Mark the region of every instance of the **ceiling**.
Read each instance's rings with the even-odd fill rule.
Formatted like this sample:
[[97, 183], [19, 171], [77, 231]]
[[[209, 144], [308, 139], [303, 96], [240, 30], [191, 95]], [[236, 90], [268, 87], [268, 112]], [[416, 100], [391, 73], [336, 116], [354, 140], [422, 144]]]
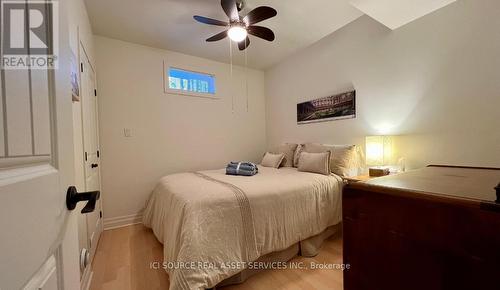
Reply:
[[[242, 53], [233, 44], [233, 63], [245, 65], [245, 51], [249, 67], [266, 70], [303, 48], [307, 47], [365, 14], [380, 22], [391, 29], [395, 29], [451, 3], [456, 0], [287, 0], [246, 0], [246, 6], [240, 14], [244, 15], [258, 6], [271, 6], [279, 12], [277, 16], [258, 24], [272, 29], [276, 35], [276, 39], [273, 43], [251, 36], [251, 46]], [[224, 27], [205, 25], [194, 21], [193, 14], [228, 21], [220, 5], [220, 0], [85, 0], [94, 34], [122, 40], [143, 45], [175, 51], [223, 62], [230, 63], [229, 42], [228, 38], [221, 41], [208, 43], [204, 40], [222, 31]]]
[[[170, 50], [224, 62], [229, 62], [229, 39], [212, 43], [206, 43], [205, 39], [219, 32], [223, 31], [223, 27], [204, 25], [197, 22], [193, 19], [193, 15], [199, 15], [226, 21], [227, 17], [220, 6], [220, 0], [85, 0], [94, 34], [113, 38], [148, 46]], [[270, 6], [278, 10], [278, 16], [258, 24], [270, 28], [276, 33], [276, 39], [273, 43], [251, 36], [251, 45], [247, 50], [248, 66], [259, 69], [267, 69], [299, 50], [310, 45], [361, 16], [363, 13], [349, 4], [349, 0], [247, 0], [242, 15], [259, 6]], [[234, 47], [234, 63], [245, 64], [245, 54]]]
[[398, 28], [410, 22], [430, 13], [456, 1], [457, 0], [417, 0], [419, 1], [411, 0], [350, 0], [350, 3], [355, 7], [362, 11], [376, 20], [393, 30]]

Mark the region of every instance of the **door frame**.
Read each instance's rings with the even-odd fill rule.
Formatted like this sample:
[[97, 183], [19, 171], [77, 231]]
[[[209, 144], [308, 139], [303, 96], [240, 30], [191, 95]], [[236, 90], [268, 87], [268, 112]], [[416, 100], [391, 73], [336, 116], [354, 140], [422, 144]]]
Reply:
[[[88, 64], [93, 72], [93, 78], [94, 88], [86, 88], [87, 84], [83, 82], [83, 74], [80, 66], [79, 70], [80, 80], [80, 94], [81, 98], [80, 103], [80, 114], [81, 118], [79, 121], [81, 122], [82, 146], [83, 151], [79, 153], [84, 154], [85, 152], [85, 123], [84, 118], [86, 117], [84, 114], [84, 92], [89, 89], [89, 93], [97, 89], [97, 83], [96, 70], [87, 52], [86, 44], [81, 41], [80, 34], [78, 37], [78, 55], [79, 65], [81, 66], [84, 61]], [[81, 279], [81, 289], [89, 289], [93, 275], [92, 264], [103, 229], [103, 225], [102, 216], [100, 216], [97, 229], [97, 232], [94, 232], [94, 236], [89, 248], [90, 256], [89, 264], [83, 271]], [[96, 100], [95, 112], [96, 132], [96, 140], [98, 149], [99, 151], [99, 121], [97, 104]], [[86, 192], [90, 190], [87, 186], [86, 181], [87, 168], [85, 159], [82, 159], [83, 175], [83, 180]], [[91, 239], [89, 228], [88, 220], [86, 216], [84, 216], [87, 229], [86, 234], [87, 232], [86, 242], [87, 240], [87, 247]], [[96, 212], [102, 212], [102, 198], [97, 201]], [[99, 191], [102, 186], [100, 168], [98, 168], [99, 172]]]
[[[100, 154], [99, 123], [98, 105], [97, 84], [97, 73], [95, 68], [87, 52], [86, 51], [84, 43], [80, 42], [80, 63], [85, 58], [92, 71], [92, 77], [93, 87], [88, 90], [91, 96], [94, 92], [95, 101], [95, 105], [93, 109], [95, 116], [95, 132], [94, 132], [96, 140], [97, 151], [99, 151], [99, 163], [98, 161], [99, 167], [96, 169], [99, 171], [98, 176], [99, 189], [97, 189], [101, 191], [101, 198], [102, 196], [102, 180], [101, 171]], [[95, 248], [94, 251], [91, 251], [91, 261], [93, 261], [99, 240], [100, 236], [103, 231], [103, 223], [102, 216], [98, 219], [98, 223], [97, 230], [98, 228], [97, 236], [92, 238], [95, 240], [93, 240], [90, 249]], [[85, 150], [85, 127], [84, 120], [85, 116], [83, 113], [83, 94], [82, 96], [82, 130], [84, 146], [84, 152]], [[97, 201], [96, 213], [98, 211], [102, 214], [102, 198]], [[82, 81], [81, 84], [81, 90], [82, 94], [86, 90]], [[86, 180], [87, 171], [88, 167], [84, 165], [84, 170], [85, 178]], [[85, 191], [95, 190], [96, 189], [87, 188], [87, 184], [85, 184]]]
[[[56, 102], [56, 106], [62, 106], [55, 111], [62, 111], [68, 115], [65, 120], [72, 120], [73, 116], [71, 94], [71, 66], [70, 68], [72, 50], [70, 43], [70, 26], [67, 17], [69, 14], [69, 5], [67, 1], [59, 1], [59, 44], [60, 58], [59, 69], [55, 70], [55, 93], [58, 98], [64, 98], [64, 102]], [[63, 236], [61, 244], [58, 251], [58, 270], [59, 282], [64, 290], [80, 289], [79, 253], [78, 228], [78, 217], [79, 211], [70, 211], [65, 228], [61, 234]], [[58, 152], [57, 156], [74, 156], [73, 131], [73, 126], [57, 126], [58, 131], [57, 135], [64, 134], [69, 143], [64, 146], [57, 145], [57, 150], [62, 152]], [[69, 186], [74, 184], [74, 160], [72, 157], [67, 166], [68, 177], [65, 179], [71, 182], [65, 185], [66, 190]], [[56, 162], [62, 162], [60, 159]]]

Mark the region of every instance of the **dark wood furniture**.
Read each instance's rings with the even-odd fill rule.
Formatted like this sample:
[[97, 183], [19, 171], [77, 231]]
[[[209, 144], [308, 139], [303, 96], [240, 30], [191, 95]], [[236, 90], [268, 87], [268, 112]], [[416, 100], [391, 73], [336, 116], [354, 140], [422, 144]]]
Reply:
[[[380, 178], [378, 177], [371, 176], [368, 174], [363, 174], [365, 175], [361, 175], [349, 177], [343, 177], [344, 180], [348, 182], [347, 183], [361, 182], [368, 181], [375, 178]], [[394, 175], [399, 173], [390, 173], [390, 175]]]
[[500, 290], [500, 205], [497, 201], [496, 187], [500, 181], [500, 169], [441, 166], [430, 166], [425, 168], [400, 174], [372, 179], [365, 182], [350, 183], [345, 187], [343, 195], [343, 249], [344, 263], [349, 264], [351, 269], [344, 271], [344, 290]]

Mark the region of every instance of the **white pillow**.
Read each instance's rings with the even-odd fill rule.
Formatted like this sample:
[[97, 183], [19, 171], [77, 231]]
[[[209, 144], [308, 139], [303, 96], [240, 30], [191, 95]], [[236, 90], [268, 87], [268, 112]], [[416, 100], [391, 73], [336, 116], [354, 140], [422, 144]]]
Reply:
[[325, 175], [330, 175], [330, 165], [331, 151], [319, 153], [312, 153], [304, 152], [300, 153], [300, 161], [298, 165], [298, 171], [317, 173]]
[[283, 153], [275, 154], [268, 152], [264, 155], [264, 156], [261, 162], [261, 166], [267, 167], [278, 168], [282, 162], [285, 156], [285, 154]]
[[298, 167], [299, 160], [300, 158], [300, 154], [303, 150], [304, 144], [298, 144], [298, 145], [294, 153], [293, 167]]
[[316, 153], [330, 151], [332, 152], [330, 160], [330, 171], [340, 176], [347, 177], [354, 176], [358, 174], [359, 161], [357, 149], [356, 145], [330, 145], [314, 143], [307, 143], [303, 145], [302, 150], [303, 152]]
[[283, 160], [281, 166], [288, 167], [293, 167], [294, 158], [294, 154], [296, 150], [297, 146], [297, 144], [290, 143], [286, 143], [277, 147], [273, 150], [271, 152], [275, 154], [280, 153], [284, 153], [285, 155]]

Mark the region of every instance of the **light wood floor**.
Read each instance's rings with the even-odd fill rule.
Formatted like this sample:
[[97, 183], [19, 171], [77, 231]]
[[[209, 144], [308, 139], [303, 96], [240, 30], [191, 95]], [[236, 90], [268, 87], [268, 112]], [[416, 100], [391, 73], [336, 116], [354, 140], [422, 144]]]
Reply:
[[[166, 290], [169, 286], [168, 274], [163, 270], [152, 270], [149, 264], [153, 262], [163, 262], [163, 247], [156, 239], [151, 230], [141, 225], [135, 225], [113, 230], [105, 231], [101, 237], [93, 263], [93, 269], [94, 273], [90, 289], [95, 290], [149, 290], [157, 289]], [[286, 270], [267, 270], [255, 275], [242, 284], [218, 288], [224, 290], [277, 289], [283, 290], [288, 289], [324, 289], [343, 290], [342, 270], [308, 270], [288, 269]], [[313, 258], [296, 257], [292, 261], [303, 262], [308, 266], [310, 262], [323, 263], [333, 263], [338, 264], [342, 263], [342, 237], [332, 237], [324, 243], [319, 255]]]

